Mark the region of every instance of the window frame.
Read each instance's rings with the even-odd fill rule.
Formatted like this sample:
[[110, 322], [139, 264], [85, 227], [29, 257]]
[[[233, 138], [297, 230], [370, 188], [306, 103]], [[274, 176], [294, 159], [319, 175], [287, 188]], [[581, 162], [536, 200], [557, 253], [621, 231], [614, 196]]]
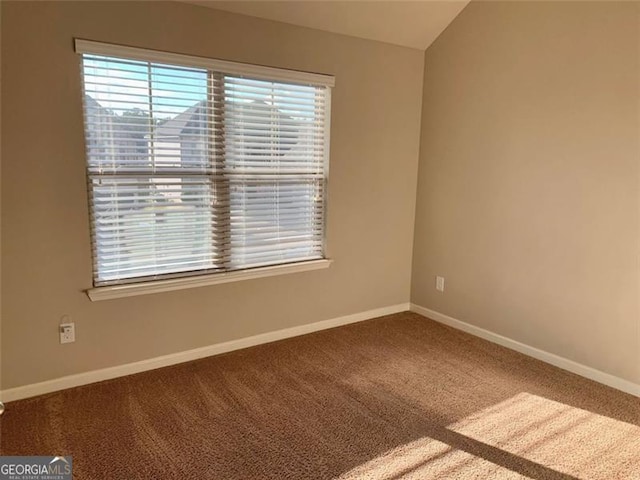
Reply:
[[[94, 286], [85, 291], [92, 301], [177, 290], [292, 273], [322, 269], [330, 266], [332, 262], [329, 258], [327, 236], [327, 198], [329, 167], [329, 154], [331, 115], [331, 89], [335, 84], [334, 76], [307, 72], [233, 62], [228, 61], [97, 42], [75, 38], [75, 51], [82, 59], [82, 54], [106, 56], [195, 68], [206, 68], [210, 73], [220, 72], [226, 75], [243, 76], [264, 81], [298, 83], [325, 87], [326, 102], [324, 124], [323, 181], [322, 250], [322, 258], [307, 260], [293, 260], [287, 263], [280, 263], [234, 270], [227, 270], [213, 273], [201, 270], [178, 272], [174, 275], [164, 275], [160, 278], [144, 279], [138, 280], [134, 278], [125, 282]], [[94, 237], [92, 233], [91, 240], [92, 251], [95, 250]], [[93, 262], [93, 278], [95, 279], [97, 265]], [[87, 168], [88, 181], [90, 181], [89, 169]], [[83, 128], [87, 126], [83, 118]]]

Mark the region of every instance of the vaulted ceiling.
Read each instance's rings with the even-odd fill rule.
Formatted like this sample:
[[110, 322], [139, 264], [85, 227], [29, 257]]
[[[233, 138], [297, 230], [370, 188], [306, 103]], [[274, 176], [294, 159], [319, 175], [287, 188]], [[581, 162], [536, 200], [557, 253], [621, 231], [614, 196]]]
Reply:
[[231, 1], [199, 0], [183, 0], [190, 3], [231, 12], [278, 21], [301, 26], [424, 50], [435, 40], [469, 2], [468, 0], [432, 1], [428, 0], [416, 1], [273, 1], [266, 0], [256, 1], [235, 0]]

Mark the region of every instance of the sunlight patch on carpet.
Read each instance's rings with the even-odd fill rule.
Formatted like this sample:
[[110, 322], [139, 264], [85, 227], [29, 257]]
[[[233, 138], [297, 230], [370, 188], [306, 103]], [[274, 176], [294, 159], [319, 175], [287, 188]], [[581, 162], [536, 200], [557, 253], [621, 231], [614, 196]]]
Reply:
[[527, 478], [501, 467], [481, 458], [453, 448], [445, 443], [424, 437], [417, 440], [395, 448], [341, 475], [338, 480], [417, 480], [460, 479], [497, 478], [508, 480]]
[[[449, 430], [571, 476], [593, 480], [640, 479], [640, 427], [604, 416], [527, 393], [521, 393], [505, 401], [471, 415], [447, 427]], [[616, 465], [616, 472], [611, 472], [610, 465]]]

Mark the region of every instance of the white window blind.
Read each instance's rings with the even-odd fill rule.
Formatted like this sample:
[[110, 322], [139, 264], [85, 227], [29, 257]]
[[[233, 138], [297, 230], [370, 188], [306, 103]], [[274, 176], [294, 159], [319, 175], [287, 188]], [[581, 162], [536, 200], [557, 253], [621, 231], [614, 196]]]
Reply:
[[94, 265], [94, 286], [99, 286], [238, 270], [324, 258], [324, 233], [331, 77], [109, 45], [77, 40], [76, 49], [82, 56], [85, 131]]

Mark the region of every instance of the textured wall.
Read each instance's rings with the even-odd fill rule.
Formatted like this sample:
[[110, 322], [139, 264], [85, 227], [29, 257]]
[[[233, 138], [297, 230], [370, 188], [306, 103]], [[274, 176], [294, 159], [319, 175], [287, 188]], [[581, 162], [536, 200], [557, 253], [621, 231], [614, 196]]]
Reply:
[[[640, 2], [472, 2], [426, 52], [420, 163], [416, 215], [412, 291], [412, 302], [634, 382], [640, 381], [639, 251], [640, 71]], [[435, 274], [446, 277], [445, 293], [435, 291]]]
[[[423, 65], [421, 51], [306, 29], [185, 4], [156, 2], [2, 2], [2, 268], [2, 295], [3, 389], [81, 372], [116, 365], [270, 331], [409, 301], [409, 294]], [[328, 225], [329, 254], [336, 261], [330, 269], [188, 290], [92, 303], [82, 291], [91, 286], [91, 263], [78, 55], [73, 52], [73, 37], [336, 75], [333, 103]], [[77, 342], [68, 346], [58, 344], [57, 325], [62, 314], [69, 314], [76, 323]]]

